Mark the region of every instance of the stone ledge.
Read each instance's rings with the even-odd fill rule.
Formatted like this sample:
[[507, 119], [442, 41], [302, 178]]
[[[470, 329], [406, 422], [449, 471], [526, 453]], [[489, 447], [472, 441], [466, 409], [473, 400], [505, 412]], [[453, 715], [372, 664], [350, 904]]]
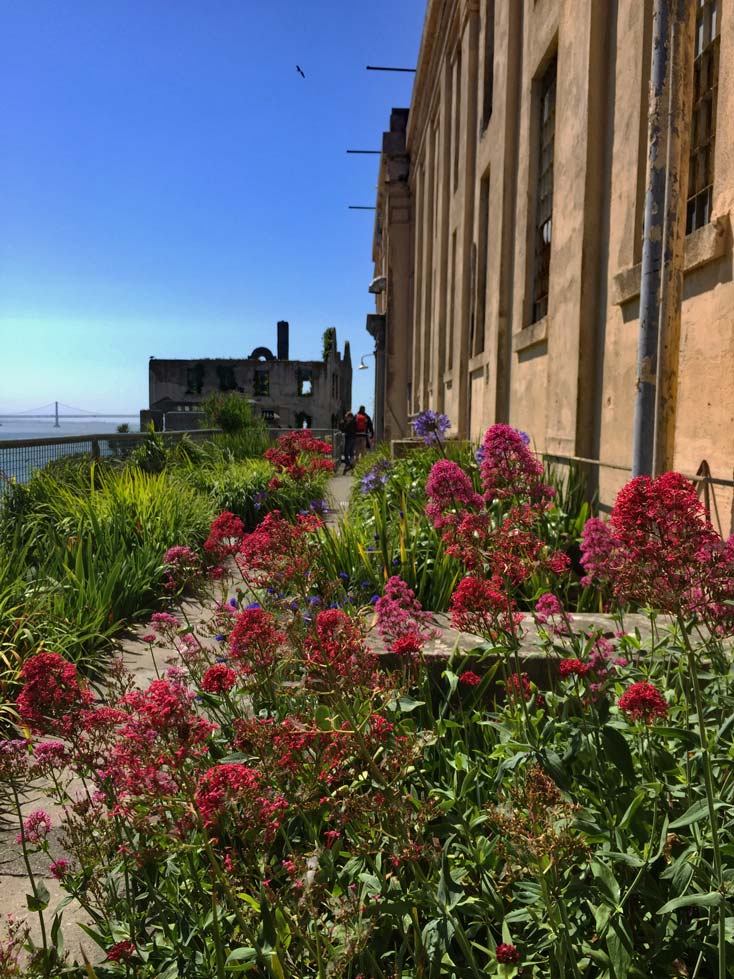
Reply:
[[548, 319], [547, 316], [534, 323], [513, 334], [512, 341], [512, 350], [516, 353], [543, 342], [547, 340]]
[[[723, 256], [730, 245], [730, 218], [728, 213], [688, 235], [685, 240], [684, 263], [684, 273], [688, 273]], [[622, 269], [613, 276], [610, 297], [612, 305], [620, 306], [639, 296], [641, 283], [641, 262], [635, 265]]]

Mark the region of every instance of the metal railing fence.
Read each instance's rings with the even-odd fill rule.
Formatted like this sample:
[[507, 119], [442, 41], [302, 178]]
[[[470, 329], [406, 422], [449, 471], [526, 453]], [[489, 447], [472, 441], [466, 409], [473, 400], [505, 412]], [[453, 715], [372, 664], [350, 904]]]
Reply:
[[[13, 482], [24, 484], [28, 482], [34, 472], [61, 458], [71, 456], [89, 456], [93, 458], [116, 459], [124, 460], [150, 436], [147, 432], [133, 433], [108, 433], [48, 438], [0, 440], [0, 493]], [[156, 432], [156, 438], [162, 439], [164, 446], [169, 449], [186, 437], [197, 442], [207, 441], [223, 434], [219, 429], [197, 429], [188, 431]], [[342, 454], [343, 434], [331, 429], [309, 429], [312, 434], [331, 444], [334, 461], [338, 462]], [[271, 443], [288, 430], [279, 429], [267, 429]]]

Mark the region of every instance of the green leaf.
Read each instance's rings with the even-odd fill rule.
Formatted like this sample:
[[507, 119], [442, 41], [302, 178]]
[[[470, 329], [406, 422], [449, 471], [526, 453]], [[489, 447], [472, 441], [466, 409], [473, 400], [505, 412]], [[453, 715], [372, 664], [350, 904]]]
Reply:
[[40, 879], [36, 881], [36, 894], [26, 894], [26, 901], [28, 909], [32, 912], [39, 912], [45, 910], [48, 906], [50, 899], [50, 894], [43, 880]]
[[630, 782], [635, 780], [634, 766], [629, 747], [625, 738], [617, 729], [607, 725], [601, 730], [602, 738], [607, 755], [612, 762]]
[[612, 903], [614, 907], [618, 906], [620, 898], [620, 887], [612, 871], [607, 865], [596, 860], [591, 861], [591, 869], [594, 876], [601, 886], [601, 890]]
[[[706, 799], [701, 799], [695, 803], [679, 818], [669, 824], [669, 829], [673, 830], [691, 825], [708, 816], [709, 811], [708, 807], [708, 803]], [[719, 800], [714, 802], [714, 810], [720, 809], [727, 804]]]
[[437, 903], [440, 910], [444, 912], [450, 911], [460, 903], [465, 894], [464, 890], [453, 878], [451, 874], [448, 859], [445, 853], [443, 854], [442, 861], [437, 892]]
[[658, 909], [658, 914], [663, 914], [668, 913], [682, 907], [694, 906], [703, 907], [710, 907], [720, 905], [723, 899], [722, 894], [718, 891], [712, 891], [702, 894], [700, 893], [688, 895], [671, 900]]
[[404, 695], [398, 699], [398, 706], [403, 713], [407, 713], [411, 712], [417, 708], [425, 705], [425, 701], [416, 700], [408, 695]]
[[236, 963], [249, 962], [255, 960], [257, 956], [257, 950], [251, 947], [242, 947], [232, 951], [228, 957], [225, 964], [227, 968]]

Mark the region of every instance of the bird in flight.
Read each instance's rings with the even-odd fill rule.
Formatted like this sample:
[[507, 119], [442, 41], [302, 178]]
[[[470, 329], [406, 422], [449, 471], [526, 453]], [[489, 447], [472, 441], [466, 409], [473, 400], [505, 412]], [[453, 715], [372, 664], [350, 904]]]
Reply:
[[296, 65], [296, 69], [299, 74], [305, 79], [305, 74], [299, 65]]

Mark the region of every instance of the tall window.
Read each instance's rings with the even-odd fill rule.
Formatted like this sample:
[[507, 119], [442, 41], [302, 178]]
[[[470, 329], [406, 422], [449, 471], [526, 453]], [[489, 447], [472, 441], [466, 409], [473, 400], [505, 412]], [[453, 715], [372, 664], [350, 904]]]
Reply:
[[494, 84], [494, 0], [486, 0], [484, 7], [484, 80], [482, 106], [482, 129], [486, 129], [492, 114], [492, 100]]
[[454, 63], [454, 106], [453, 129], [453, 189], [455, 192], [458, 186], [461, 131], [462, 69], [462, 65], [461, 48], [459, 47]]
[[489, 173], [480, 180], [479, 211], [478, 249], [476, 279], [476, 326], [472, 340], [472, 354], [476, 355], [484, 351], [486, 316], [486, 302], [488, 263], [489, 233]]
[[539, 83], [539, 140], [537, 177], [532, 322], [536, 322], [546, 316], [548, 311], [549, 279], [552, 230], [554, 151], [557, 58], [553, 57]]
[[484, 59], [484, 75], [482, 121], [482, 129], [486, 128], [492, 114], [493, 94], [494, 43], [495, 0], [486, 0], [485, 7]]
[[698, 7], [695, 36], [693, 102], [689, 172], [686, 234], [709, 222], [712, 208], [719, 58], [719, 0], [697, 0]]

